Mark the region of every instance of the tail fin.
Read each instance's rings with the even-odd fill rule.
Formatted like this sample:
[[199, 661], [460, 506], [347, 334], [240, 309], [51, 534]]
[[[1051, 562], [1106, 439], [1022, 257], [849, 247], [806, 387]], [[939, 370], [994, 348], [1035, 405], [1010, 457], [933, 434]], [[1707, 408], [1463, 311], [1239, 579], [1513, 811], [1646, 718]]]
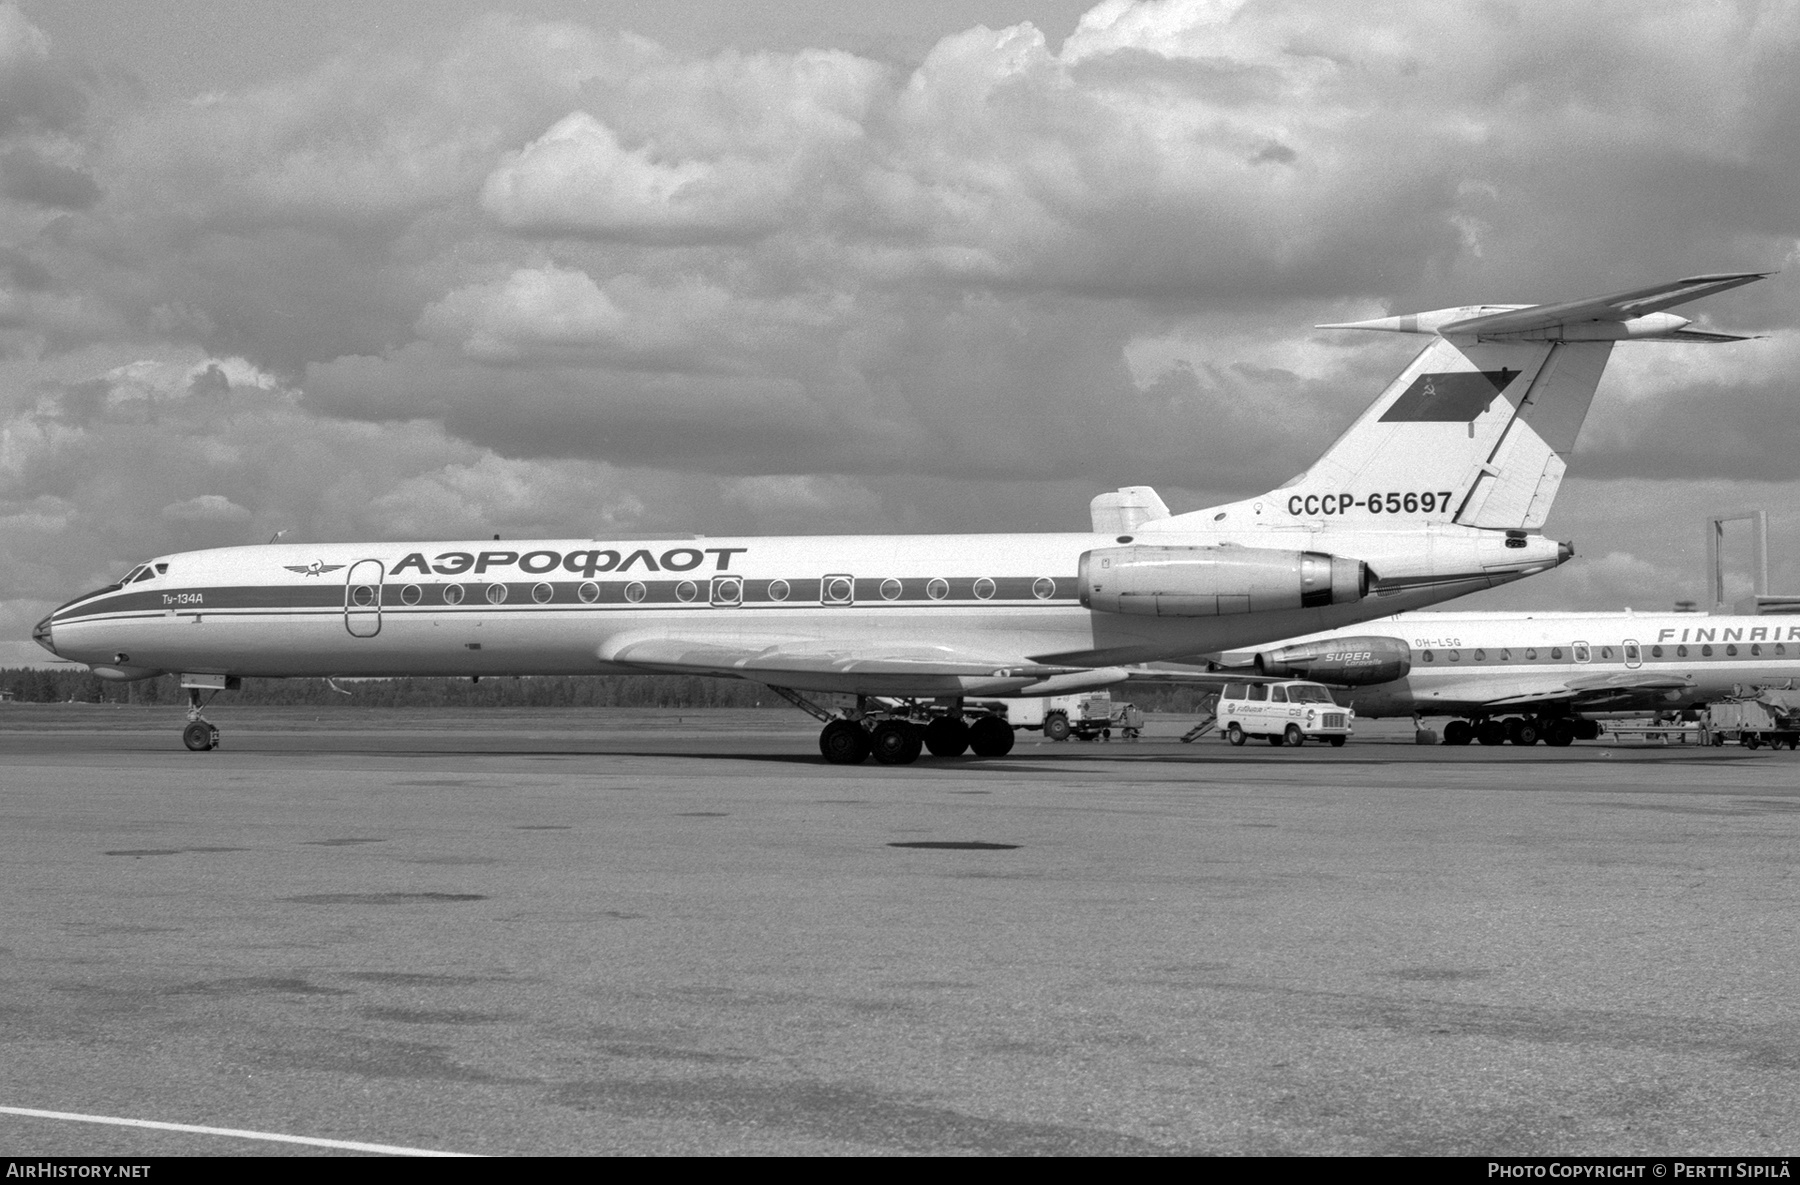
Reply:
[[1737, 273], [1694, 277], [1604, 297], [1548, 305], [1467, 307], [1321, 327], [1431, 334], [1435, 339], [1305, 474], [1261, 499], [1278, 522], [1283, 512], [1295, 520], [1346, 519], [1358, 523], [1439, 521], [1484, 528], [1537, 529], [1545, 520], [1614, 343], [1633, 340], [1742, 341], [1734, 335], [1688, 330], [1689, 321], [1660, 310], [1763, 278], [1767, 273]]

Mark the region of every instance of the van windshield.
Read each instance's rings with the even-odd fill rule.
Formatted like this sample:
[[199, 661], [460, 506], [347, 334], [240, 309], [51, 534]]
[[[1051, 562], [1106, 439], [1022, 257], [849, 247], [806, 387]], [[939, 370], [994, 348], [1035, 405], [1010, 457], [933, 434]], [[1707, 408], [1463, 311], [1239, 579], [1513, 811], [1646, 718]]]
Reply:
[[1290, 702], [1303, 703], [1331, 703], [1335, 702], [1326, 688], [1316, 685], [1296, 685], [1288, 687], [1288, 694]]

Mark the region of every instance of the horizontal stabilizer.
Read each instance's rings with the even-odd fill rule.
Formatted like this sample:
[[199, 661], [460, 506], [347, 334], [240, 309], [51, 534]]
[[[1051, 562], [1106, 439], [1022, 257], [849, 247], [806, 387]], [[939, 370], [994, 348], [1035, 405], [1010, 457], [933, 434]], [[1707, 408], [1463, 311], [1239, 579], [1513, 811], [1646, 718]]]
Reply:
[[1689, 329], [1690, 321], [1662, 310], [1765, 278], [1773, 272], [1704, 274], [1603, 296], [1550, 304], [1465, 306], [1354, 322], [1319, 325], [1323, 329], [1358, 329], [1433, 335], [1465, 341], [1609, 342], [1631, 340], [1673, 340], [1695, 342], [1721, 342], [1745, 340], [1745, 336]]

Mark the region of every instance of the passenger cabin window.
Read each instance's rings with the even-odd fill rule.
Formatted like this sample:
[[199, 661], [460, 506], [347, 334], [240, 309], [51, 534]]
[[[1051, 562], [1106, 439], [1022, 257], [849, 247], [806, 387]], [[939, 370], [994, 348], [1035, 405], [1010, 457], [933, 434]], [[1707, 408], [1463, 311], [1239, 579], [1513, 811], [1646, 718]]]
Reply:
[[1538, 652], [1536, 648], [1528, 648], [1525, 652], [1525, 657], [1527, 661], [1535, 661], [1538, 657]]
[[1456, 649], [1452, 649], [1448, 651], [1448, 657], [1449, 661], [1454, 662], [1460, 661], [1460, 650]]
[[1584, 643], [1576, 643], [1572, 646], [1574, 662], [1579, 663], [1587, 663], [1591, 661], [1592, 656], [1590, 647]]
[[1275, 703], [1284, 703], [1288, 702], [1287, 690], [1283, 687], [1277, 686], [1270, 689], [1269, 700]]
[[1428, 649], [1423, 651], [1422, 656], [1423, 661], [1428, 663], [1436, 661], [1434, 651]]
[[1268, 698], [1268, 689], [1266, 685], [1257, 684], [1247, 687], [1247, 700], [1254, 702], [1265, 702]]
[[1641, 661], [1641, 650], [1637, 643], [1627, 643], [1624, 647], [1624, 657], [1627, 662], [1634, 663]]
[[1551, 650], [1551, 660], [1560, 661], [1563, 657], [1562, 649], [1558, 647]]
[[1600, 656], [1602, 660], [1609, 660], [1613, 657], [1612, 650], [1610, 647], [1602, 647]]
[[1702, 645], [1702, 657], [1713, 657], [1713, 647], [1710, 645]]
[[1484, 649], [1478, 649], [1473, 651], [1472, 659], [1478, 662], [1486, 660], [1486, 653]]
[[1677, 647], [1677, 656], [1683, 658], [1689, 657], [1689, 651], [1687, 645], [1681, 645]]

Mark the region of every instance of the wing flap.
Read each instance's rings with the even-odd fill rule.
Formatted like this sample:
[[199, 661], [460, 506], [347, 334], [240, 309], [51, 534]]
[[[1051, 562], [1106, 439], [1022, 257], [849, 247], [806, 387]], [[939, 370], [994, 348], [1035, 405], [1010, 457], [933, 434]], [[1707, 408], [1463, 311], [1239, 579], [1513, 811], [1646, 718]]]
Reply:
[[833, 674], [1010, 678], [1028, 677], [1043, 678], [1075, 672], [1082, 668], [1045, 665], [1019, 657], [976, 652], [942, 644], [916, 642], [855, 643], [786, 636], [746, 636], [714, 637], [660, 633], [618, 638], [599, 649], [598, 657], [609, 663], [656, 669], [757, 677], [802, 674]]
[[1579, 704], [1585, 700], [1598, 700], [1632, 692], [1682, 690], [1693, 687], [1695, 682], [1686, 676], [1646, 674], [1635, 672], [1622, 672], [1608, 675], [1578, 676], [1560, 683], [1483, 701], [1484, 706], [1496, 708], [1515, 707], [1561, 701]]

